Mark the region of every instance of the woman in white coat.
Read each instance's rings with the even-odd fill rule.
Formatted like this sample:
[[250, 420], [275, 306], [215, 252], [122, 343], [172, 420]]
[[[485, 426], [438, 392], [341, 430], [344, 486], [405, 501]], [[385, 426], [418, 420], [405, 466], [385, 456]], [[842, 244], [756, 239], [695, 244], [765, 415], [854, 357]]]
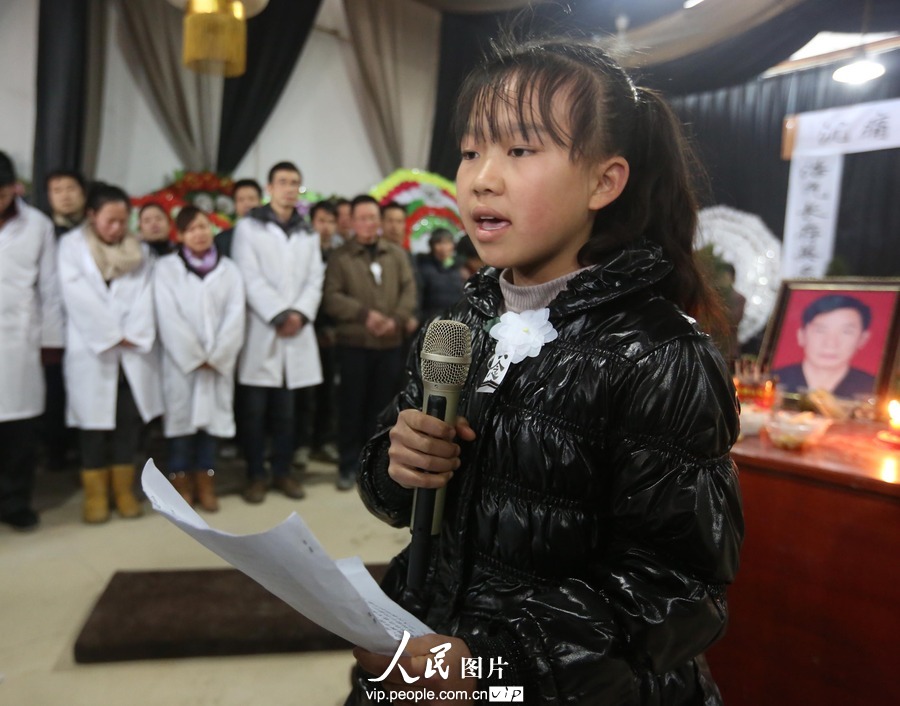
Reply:
[[15, 196], [16, 175], [11, 159], [0, 151], [0, 520], [18, 530], [32, 529], [40, 521], [30, 505], [34, 482], [37, 419], [44, 411], [45, 400], [43, 372], [41, 368], [42, 354], [62, 347], [62, 313], [56, 273], [56, 245], [53, 224], [48, 218]]
[[163, 349], [164, 434], [169, 440], [168, 476], [174, 486], [191, 505], [196, 500], [205, 511], [217, 511], [218, 505], [213, 483], [213, 469], [218, 437], [233, 437], [235, 432], [233, 408], [234, 372], [244, 335], [245, 303], [243, 283], [237, 266], [227, 258], [221, 257], [215, 248], [210, 220], [204, 212], [193, 206], [185, 206], [175, 219], [181, 248], [155, 262], [154, 291], [159, 336]]
[[135, 469], [133, 463], [140, 439], [141, 421], [147, 422], [162, 413], [162, 402], [149, 251], [127, 228], [131, 204], [126, 193], [116, 186], [96, 183], [87, 199], [87, 223], [63, 237], [59, 246], [59, 273], [61, 290], [67, 317], [65, 368], [68, 424], [79, 429], [83, 469], [81, 477], [85, 492], [84, 519], [90, 523], [102, 522], [109, 518], [109, 489], [111, 484], [117, 510], [122, 517], [138, 517], [143, 511], [133, 492]]

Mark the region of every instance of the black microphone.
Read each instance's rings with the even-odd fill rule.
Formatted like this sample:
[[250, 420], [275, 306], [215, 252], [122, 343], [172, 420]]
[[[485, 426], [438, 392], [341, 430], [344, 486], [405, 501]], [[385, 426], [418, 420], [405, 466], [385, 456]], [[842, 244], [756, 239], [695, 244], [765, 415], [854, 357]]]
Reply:
[[[459, 396], [466, 380], [471, 359], [471, 332], [464, 323], [448, 320], [436, 320], [429, 325], [423, 340], [421, 356], [421, 373], [424, 387], [423, 412], [440, 419], [453, 426], [456, 421]], [[417, 590], [423, 587], [427, 571], [431, 538], [439, 533], [442, 520], [446, 487], [438, 489], [415, 488], [410, 529], [412, 535], [406, 584], [412, 589]]]

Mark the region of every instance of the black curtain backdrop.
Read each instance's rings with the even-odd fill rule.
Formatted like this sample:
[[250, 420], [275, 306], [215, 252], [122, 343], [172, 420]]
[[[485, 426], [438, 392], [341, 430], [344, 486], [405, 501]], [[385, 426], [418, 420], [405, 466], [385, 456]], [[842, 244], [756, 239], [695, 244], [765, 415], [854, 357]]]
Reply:
[[237, 78], [225, 80], [217, 168], [223, 174], [232, 172], [251, 146], [274, 109], [293, 70], [310, 32], [322, 0], [271, 0], [266, 9], [248, 22], [247, 73]]
[[[512, 24], [523, 25], [526, 19], [540, 33], [560, 33], [607, 34], [615, 31], [615, 16], [622, 12], [629, 16], [632, 29], [673, 11], [682, 11], [683, 2], [666, 2], [609, 0], [574, 0], [566, 5], [537, 6], [526, 18], [525, 13], [499, 13], [487, 15], [444, 15], [441, 32], [441, 49], [434, 129], [429, 164], [431, 170], [453, 179], [458, 162], [458, 146], [453, 142], [450, 126], [456, 94], [466, 74], [480, 59], [491, 38]], [[864, 0], [809, 0], [783, 15], [740, 36], [694, 55], [634, 73], [638, 84], [658, 88], [671, 96], [714, 90], [748, 81], [791, 55], [820, 31], [859, 32], [862, 27]], [[900, 31], [900, 2], [896, 0], [872, 0], [868, 31]]]
[[46, 174], [59, 168], [81, 171], [86, 105], [86, 70], [90, 3], [67, 0], [40, 0], [39, 12], [35, 130], [32, 181], [32, 200], [38, 208], [48, 211], [49, 207], [44, 186]]
[[[858, 87], [836, 82], [830, 77], [838, 64], [750, 82], [741, 86], [674, 98], [670, 103], [685, 123], [709, 175], [712, 189], [711, 202], [726, 205], [758, 215], [780, 239], [783, 233], [790, 163], [781, 159], [782, 125], [786, 115], [868, 102], [900, 98], [900, 49], [877, 57], [888, 69], [883, 77]], [[840, 206], [834, 254], [845, 263], [848, 275], [871, 276], [900, 276], [900, 149], [845, 155]]]
[[439, 60], [435, 115], [429, 159], [429, 170], [454, 180], [460, 159], [460, 150], [452, 136], [452, 122], [456, 95], [466, 75], [477, 63], [492, 37], [497, 33], [504, 14], [472, 15], [457, 15], [445, 13], [442, 18], [440, 36], [441, 47]]

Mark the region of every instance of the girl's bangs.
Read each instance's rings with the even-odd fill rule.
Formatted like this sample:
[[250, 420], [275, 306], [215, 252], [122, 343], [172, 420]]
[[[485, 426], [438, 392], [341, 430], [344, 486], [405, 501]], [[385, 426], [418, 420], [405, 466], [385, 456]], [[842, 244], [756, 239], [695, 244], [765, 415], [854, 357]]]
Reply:
[[499, 142], [503, 137], [518, 136], [525, 140], [535, 138], [543, 144], [545, 137], [567, 150], [572, 148], [572, 136], [566, 126], [569, 111], [558, 108], [558, 96], [571, 96], [571, 77], [545, 68], [517, 66], [489, 74], [482, 74], [469, 81], [463, 88], [457, 108], [456, 135], [458, 141], [469, 135], [477, 141]]

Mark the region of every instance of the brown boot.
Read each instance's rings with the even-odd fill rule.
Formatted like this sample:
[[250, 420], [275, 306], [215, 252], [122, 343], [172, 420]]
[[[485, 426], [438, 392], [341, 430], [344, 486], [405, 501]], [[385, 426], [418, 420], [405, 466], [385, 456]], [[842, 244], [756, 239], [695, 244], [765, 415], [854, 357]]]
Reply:
[[83, 520], [87, 523], [101, 523], [107, 521], [110, 515], [109, 498], [110, 472], [106, 467], [99, 469], [85, 469], [81, 471], [81, 480], [84, 492]]
[[197, 499], [200, 506], [204, 511], [211, 512], [216, 512], [220, 509], [214, 486], [214, 471], [211, 469], [204, 471], [197, 471], [193, 473], [197, 495]]
[[189, 505], [193, 506], [194, 502], [194, 483], [193, 474], [189, 475], [183, 472], [168, 474], [168, 478], [175, 489]]
[[273, 487], [280, 491], [286, 496], [293, 499], [301, 499], [305, 497], [306, 493], [301, 483], [290, 475], [278, 476], [274, 477], [272, 483]]
[[135, 476], [135, 468], [131, 463], [111, 466], [113, 493], [116, 507], [121, 517], [126, 518], [135, 518], [143, 515], [143, 510], [133, 491], [133, 487]]

